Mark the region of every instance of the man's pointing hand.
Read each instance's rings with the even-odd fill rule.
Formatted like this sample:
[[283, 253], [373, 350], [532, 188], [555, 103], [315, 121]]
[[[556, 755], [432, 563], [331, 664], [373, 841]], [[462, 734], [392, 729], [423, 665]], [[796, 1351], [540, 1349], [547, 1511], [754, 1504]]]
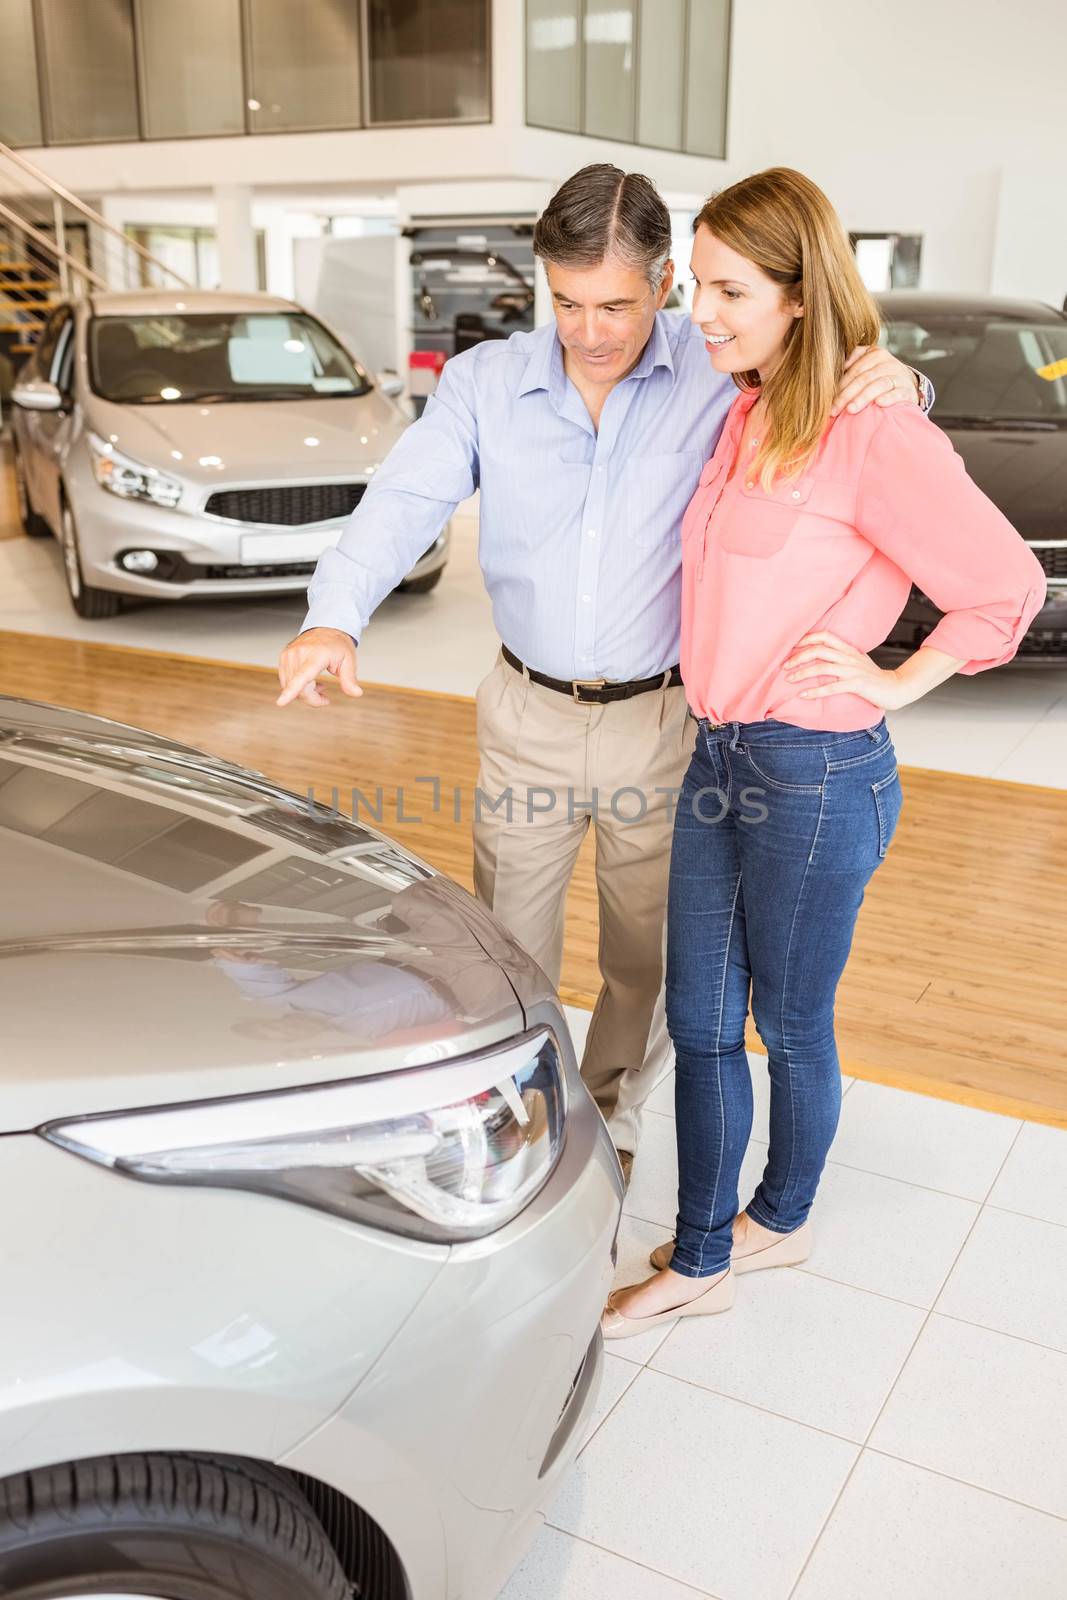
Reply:
[[284, 648], [279, 660], [278, 673], [282, 688], [275, 705], [286, 706], [298, 697], [314, 708], [331, 703], [316, 681], [320, 674], [331, 672], [345, 695], [358, 698], [363, 692], [357, 680], [357, 653], [355, 644], [348, 634], [332, 628], [312, 628], [299, 635]]

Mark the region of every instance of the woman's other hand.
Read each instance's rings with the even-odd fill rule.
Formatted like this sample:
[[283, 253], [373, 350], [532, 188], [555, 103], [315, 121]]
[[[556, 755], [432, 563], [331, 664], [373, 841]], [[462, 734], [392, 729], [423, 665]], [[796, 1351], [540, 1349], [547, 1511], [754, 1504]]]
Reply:
[[830, 414], [835, 417], [843, 410], [856, 413], [873, 403], [883, 407], [899, 404], [919, 404], [921, 398], [915, 372], [883, 348], [858, 346], [845, 361], [845, 370]]

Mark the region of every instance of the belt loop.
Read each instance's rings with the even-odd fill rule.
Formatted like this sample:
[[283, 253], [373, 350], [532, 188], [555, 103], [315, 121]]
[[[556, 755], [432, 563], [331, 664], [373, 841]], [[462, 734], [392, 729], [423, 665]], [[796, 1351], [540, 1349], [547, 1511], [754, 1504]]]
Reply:
[[738, 720], [728, 725], [733, 729], [729, 743], [729, 748], [736, 751], [738, 748], [738, 742], [740, 735], [742, 725]]
[[673, 669], [665, 669], [661, 688], [665, 690], [670, 686], [670, 680]]

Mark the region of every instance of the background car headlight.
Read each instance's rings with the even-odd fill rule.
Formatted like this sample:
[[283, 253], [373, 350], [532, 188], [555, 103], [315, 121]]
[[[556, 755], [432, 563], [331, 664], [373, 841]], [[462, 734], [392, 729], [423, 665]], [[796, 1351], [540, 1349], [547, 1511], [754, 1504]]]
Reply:
[[166, 507], [174, 507], [181, 498], [182, 484], [150, 467], [140, 464], [117, 450], [113, 445], [90, 432], [87, 437], [96, 480], [102, 487], [123, 498], [144, 499]]
[[249, 1189], [316, 1207], [353, 1220], [428, 1241], [451, 1242], [484, 1236], [507, 1224], [545, 1184], [562, 1150], [567, 1106], [564, 1072], [556, 1038], [541, 1028], [490, 1050], [434, 1066], [312, 1088], [50, 1123], [37, 1130], [44, 1138], [80, 1156], [142, 1181]]

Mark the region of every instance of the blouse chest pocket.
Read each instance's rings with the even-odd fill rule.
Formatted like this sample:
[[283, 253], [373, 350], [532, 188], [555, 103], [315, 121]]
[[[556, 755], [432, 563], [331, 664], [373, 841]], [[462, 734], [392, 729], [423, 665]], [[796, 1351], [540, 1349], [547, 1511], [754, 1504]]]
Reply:
[[814, 480], [809, 476], [776, 482], [769, 493], [764, 492], [757, 480], [743, 481], [728, 513], [722, 520], [720, 539], [723, 549], [731, 553], [758, 558], [773, 556], [785, 546], [810, 501]]

